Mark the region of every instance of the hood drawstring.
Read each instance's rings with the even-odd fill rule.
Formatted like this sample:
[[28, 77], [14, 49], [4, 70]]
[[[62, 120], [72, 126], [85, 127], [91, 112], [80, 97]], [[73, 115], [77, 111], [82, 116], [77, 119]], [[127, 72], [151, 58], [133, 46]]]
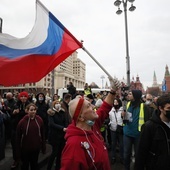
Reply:
[[[41, 138], [40, 128], [39, 124], [36, 118], [35, 117], [35, 121], [38, 127], [39, 135]], [[26, 131], [26, 136], [28, 133], [29, 126], [30, 124], [30, 119], [32, 118], [29, 118], [28, 121]]]
[[35, 117], [35, 121], [38, 127], [39, 131], [39, 136], [41, 137], [40, 127], [38, 122], [36, 118]]
[[26, 136], [28, 134], [28, 130], [30, 122], [30, 117], [28, 120], [26, 131]]

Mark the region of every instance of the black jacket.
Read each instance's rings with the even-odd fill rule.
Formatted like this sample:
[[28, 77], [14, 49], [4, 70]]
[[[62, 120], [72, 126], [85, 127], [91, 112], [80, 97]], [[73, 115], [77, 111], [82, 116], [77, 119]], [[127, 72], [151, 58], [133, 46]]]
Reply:
[[48, 140], [51, 145], [56, 145], [61, 142], [66, 140], [64, 138], [65, 132], [62, 130], [68, 126], [68, 122], [66, 120], [66, 113], [62, 110], [61, 110], [58, 112], [51, 109], [48, 110], [49, 118], [48, 116], [49, 120], [49, 131]]
[[135, 166], [135, 170], [170, 170], [170, 129], [165, 123], [161, 121], [160, 117], [160, 113], [156, 110], [153, 116], [150, 120], [146, 122], [142, 128], [141, 136], [140, 137], [138, 150], [136, 155]]

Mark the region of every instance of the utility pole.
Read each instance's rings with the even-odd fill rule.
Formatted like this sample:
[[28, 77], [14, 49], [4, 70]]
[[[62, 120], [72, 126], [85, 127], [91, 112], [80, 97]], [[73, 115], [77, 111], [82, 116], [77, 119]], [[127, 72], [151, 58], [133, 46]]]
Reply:
[[123, 4], [124, 11], [125, 27], [125, 32], [126, 48], [126, 66], [127, 82], [127, 86], [130, 87], [130, 62], [129, 49], [128, 34], [128, 30], [127, 15], [127, 4], [128, 2], [132, 4], [131, 5], [129, 9], [130, 12], [131, 10], [131, 12], [135, 10], [136, 8], [133, 4], [133, 2], [136, 0], [116, 0], [114, 3], [114, 5], [118, 7], [118, 11], [117, 9], [116, 14], [120, 15], [123, 11], [120, 9], [120, 5]]

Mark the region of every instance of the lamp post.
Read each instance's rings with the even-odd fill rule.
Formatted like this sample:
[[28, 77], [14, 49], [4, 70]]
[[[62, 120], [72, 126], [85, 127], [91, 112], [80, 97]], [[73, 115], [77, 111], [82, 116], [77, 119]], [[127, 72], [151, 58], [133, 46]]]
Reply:
[[120, 15], [122, 12], [121, 8], [120, 10], [120, 5], [123, 4], [124, 11], [125, 25], [125, 32], [126, 48], [126, 63], [127, 79], [127, 86], [130, 87], [130, 62], [129, 51], [128, 36], [128, 31], [127, 16], [127, 3], [130, 2], [131, 4], [130, 9], [129, 7], [129, 11], [131, 11], [131, 12], [135, 10], [136, 8], [133, 4], [133, 2], [136, 0], [116, 0], [114, 3], [114, 5], [118, 7], [118, 11], [117, 9], [116, 14]]
[[2, 33], [2, 28], [3, 20], [4, 19], [0, 18], [0, 33]]
[[102, 90], [104, 88], [103, 83], [103, 79], [105, 78], [103, 74], [100, 78], [102, 79]]

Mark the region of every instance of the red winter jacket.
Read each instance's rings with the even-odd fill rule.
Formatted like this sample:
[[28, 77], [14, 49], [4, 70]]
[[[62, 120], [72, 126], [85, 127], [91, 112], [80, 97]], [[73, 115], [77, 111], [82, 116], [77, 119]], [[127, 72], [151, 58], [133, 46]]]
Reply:
[[[100, 128], [104, 121], [108, 116], [109, 111], [111, 110], [111, 106], [105, 102], [104, 101], [102, 105], [97, 111], [99, 117], [96, 121], [91, 131], [86, 131], [76, 127], [74, 123], [70, 124], [68, 127], [65, 138], [66, 138], [66, 144], [64, 149], [63, 150], [61, 164], [61, 170], [66, 170], [70, 169], [79, 170], [110, 170], [110, 163], [109, 161], [107, 149], [105, 145], [104, 140], [100, 132]], [[84, 142], [88, 145], [89, 145], [89, 149], [85, 149], [85, 145], [86, 146]]]
[[45, 152], [45, 143], [44, 126], [43, 121], [40, 116], [36, 115], [34, 119], [30, 119], [28, 115], [25, 115], [20, 121], [17, 127], [17, 153], [19, 157], [20, 155], [20, 151], [33, 151], [42, 149], [42, 152]]

